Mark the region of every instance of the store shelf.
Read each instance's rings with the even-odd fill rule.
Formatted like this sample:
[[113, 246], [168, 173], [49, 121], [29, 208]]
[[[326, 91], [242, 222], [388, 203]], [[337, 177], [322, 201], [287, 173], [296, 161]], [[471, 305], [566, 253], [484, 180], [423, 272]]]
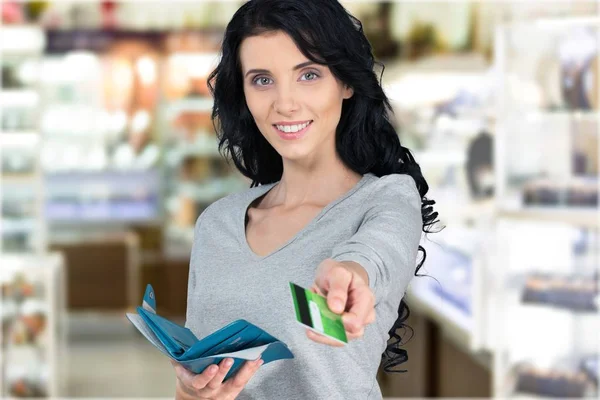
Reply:
[[581, 121], [600, 122], [600, 112], [593, 110], [588, 111], [578, 110], [573, 111], [563, 110], [552, 111], [550, 110], [534, 110], [516, 114], [517, 115], [521, 115], [530, 121], [544, 119], [566, 119], [574, 121]]
[[208, 97], [198, 97], [194, 98], [186, 98], [170, 102], [167, 108], [167, 113], [169, 116], [171, 118], [183, 112], [211, 112], [214, 102], [212, 98]]
[[37, 26], [31, 25], [12, 25], [3, 24], [2, 29], [0, 29], [0, 52], [4, 55], [12, 55], [35, 56], [39, 54], [43, 50], [45, 43], [45, 38], [42, 31]]
[[569, 28], [575, 26], [583, 26], [596, 27], [600, 26], [600, 17], [592, 16], [571, 16], [568, 18], [546, 18], [548, 17], [538, 19], [534, 22], [536, 27], [542, 29], [550, 28], [553, 29], [557, 28], [562, 29]]
[[37, 224], [35, 219], [9, 220], [3, 217], [0, 221], [0, 229], [2, 233], [2, 236], [7, 236], [21, 234], [26, 233], [30, 233], [37, 228]]
[[2, 299], [9, 307], [3, 308], [3, 323], [8, 334], [2, 338], [0, 396], [19, 397], [27, 394], [39, 397], [57, 397], [64, 382], [60, 376], [58, 358], [60, 354], [64, 354], [65, 338], [65, 319], [66, 305], [64, 293], [65, 286], [64, 259], [58, 252], [44, 255], [0, 254], [0, 284], [6, 297]]
[[39, 133], [31, 131], [22, 131], [18, 132], [12, 131], [4, 131], [0, 133], [0, 146], [32, 146], [36, 145], [40, 143], [40, 137]]
[[215, 136], [214, 138], [207, 138], [184, 146], [180, 144], [180, 145], [171, 149], [166, 152], [166, 162], [171, 165], [179, 164], [184, 158], [192, 156], [199, 157], [222, 157], [218, 150], [218, 141]]
[[229, 178], [227, 179], [215, 179], [204, 184], [186, 183], [180, 183], [178, 186], [177, 193], [192, 198], [197, 201], [204, 202], [210, 202], [222, 197], [242, 187], [241, 180], [234, 178]]
[[596, 209], [573, 209], [561, 208], [539, 207], [531, 207], [519, 209], [505, 209], [500, 211], [497, 216], [501, 217], [537, 221], [551, 221], [565, 223], [583, 227], [594, 228], [600, 227], [600, 210]]
[[463, 165], [466, 161], [466, 155], [464, 151], [451, 151], [441, 149], [437, 150], [428, 150], [413, 152], [414, 157], [417, 162], [423, 168], [452, 165]]
[[[469, 348], [473, 323], [472, 318], [469, 317], [461, 310], [442, 298], [424, 285], [415, 284], [414, 280], [407, 294], [407, 301], [410, 306], [414, 306], [416, 311], [420, 313], [428, 316], [438, 323], [443, 329], [447, 333], [460, 343], [463, 348]], [[429, 276], [415, 279], [432, 279]]]
[[39, 183], [37, 179], [37, 176], [33, 175], [14, 175], [12, 174], [8, 175], [2, 174], [0, 177], [0, 184], [4, 185], [8, 184], [9, 185], [38, 185]]
[[38, 103], [39, 99], [39, 94], [35, 90], [27, 89], [23, 89], [19, 90], [13, 89], [15, 90], [2, 90], [0, 98], [0, 107], [21, 106], [34, 106]]
[[495, 59], [498, 82], [498, 108], [495, 152], [496, 174], [496, 245], [494, 263], [498, 287], [497, 316], [494, 377], [494, 397], [509, 398], [570, 397], [599, 396], [598, 387], [590, 391], [591, 383], [579, 366], [582, 358], [600, 350], [598, 331], [597, 283], [593, 281], [599, 272], [597, 234], [600, 227], [600, 209], [598, 205], [598, 139], [600, 124], [597, 91], [580, 83], [598, 77], [595, 65], [600, 59], [598, 44], [599, 18], [560, 18], [499, 25], [495, 33]]

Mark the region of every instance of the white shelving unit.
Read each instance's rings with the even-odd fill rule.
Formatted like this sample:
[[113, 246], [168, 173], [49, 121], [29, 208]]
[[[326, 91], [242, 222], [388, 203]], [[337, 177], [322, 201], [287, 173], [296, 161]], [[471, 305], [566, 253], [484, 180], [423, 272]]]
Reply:
[[19, 397], [25, 396], [46, 397], [57, 397], [64, 392], [64, 362], [59, 364], [59, 354], [65, 354], [66, 338], [65, 322], [66, 298], [65, 266], [62, 255], [47, 252], [48, 227], [45, 212], [45, 184], [40, 160], [44, 143], [40, 128], [40, 118], [43, 100], [40, 94], [40, 77], [45, 38], [44, 31], [38, 26], [27, 25], [23, 26], [3, 26], [0, 30], [0, 46], [2, 55], [3, 77], [0, 105], [2, 118], [0, 129], [0, 204], [3, 212], [0, 221], [0, 270], [2, 331], [0, 335], [2, 348], [0, 352], [0, 397]]
[[47, 229], [44, 216], [44, 183], [40, 163], [42, 140], [39, 128], [39, 112], [41, 105], [39, 90], [39, 73], [44, 45], [44, 34], [40, 27], [25, 25], [23, 26], [3, 26], [0, 32], [0, 47], [3, 58], [1, 63], [7, 72], [7, 77], [12, 76], [14, 82], [2, 82], [2, 89], [0, 95], [0, 109], [2, 109], [2, 124], [0, 128], [0, 147], [1, 177], [0, 186], [2, 213], [0, 224], [2, 239], [0, 243], [0, 252], [42, 252], [46, 247], [46, 233]]
[[65, 290], [64, 259], [59, 253], [41, 255], [0, 255], [0, 283], [3, 292], [2, 323], [2, 351], [0, 351], [0, 363], [3, 379], [0, 379], [0, 397], [18, 397], [27, 396], [56, 398], [64, 391], [65, 376], [62, 370], [65, 366], [64, 360], [59, 363], [59, 358], [65, 354], [66, 335], [64, 310], [66, 301]]
[[589, 18], [563, 18], [559, 20], [540, 20], [502, 25], [496, 31], [495, 56], [500, 80], [495, 154], [496, 170], [496, 239], [492, 286], [487, 287], [494, 306], [487, 311], [495, 316], [488, 325], [494, 352], [493, 389], [495, 397], [589, 397], [600, 398], [598, 363], [600, 359], [600, 275], [600, 225], [598, 161], [600, 153], [600, 16]]

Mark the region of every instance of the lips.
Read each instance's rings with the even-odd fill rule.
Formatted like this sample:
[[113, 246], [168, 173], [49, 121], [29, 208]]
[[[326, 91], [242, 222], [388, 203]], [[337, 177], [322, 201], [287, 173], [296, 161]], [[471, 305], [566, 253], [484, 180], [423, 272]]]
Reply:
[[279, 129], [276, 125], [273, 125], [273, 129], [276, 131], [280, 138], [284, 139], [285, 140], [296, 140], [302, 138], [310, 128], [312, 125], [312, 121], [311, 119], [306, 127], [296, 132], [284, 132]]
[[[281, 132], [288, 133], [294, 133], [299, 131], [305, 128], [313, 122], [312, 120], [305, 120], [307, 121], [287, 122], [281, 122], [273, 124], [273, 126], [280, 130]], [[288, 130], [285, 129], [287, 128]]]

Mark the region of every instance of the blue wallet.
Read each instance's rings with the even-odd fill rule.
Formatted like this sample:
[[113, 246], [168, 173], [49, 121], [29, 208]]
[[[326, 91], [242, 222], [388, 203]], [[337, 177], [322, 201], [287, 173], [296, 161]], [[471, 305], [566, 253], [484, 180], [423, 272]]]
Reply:
[[245, 361], [255, 360], [260, 356], [265, 364], [278, 360], [294, 358], [293, 354], [285, 343], [272, 336], [262, 329], [242, 319], [237, 320], [216, 331], [204, 338], [199, 340], [189, 329], [174, 323], [156, 314], [156, 299], [152, 286], [148, 284], [141, 307], [136, 308], [137, 313], [126, 313], [127, 318], [149, 341], [163, 353], [194, 373], [200, 373], [207, 367], [213, 364], [218, 364], [223, 358], [231, 358], [235, 361], [225, 378], [225, 381], [239, 370]]

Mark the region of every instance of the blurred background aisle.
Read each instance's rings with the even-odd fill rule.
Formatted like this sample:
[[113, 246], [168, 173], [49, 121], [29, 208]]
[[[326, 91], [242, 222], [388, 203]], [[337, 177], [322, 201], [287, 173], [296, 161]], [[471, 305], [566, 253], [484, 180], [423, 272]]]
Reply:
[[[227, 22], [243, 1], [2, 1], [0, 124], [0, 268], [1, 306], [0, 397], [173, 397], [175, 377], [169, 362], [132, 328], [123, 315], [139, 304], [146, 284], [151, 283], [157, 292], [159, 313], [181, 323], [184, 319], [190, 250], [196, 218], [211, 202], [250, 185], [219, 152], [210, 117], [212, 102], [205, 80], [219, 58], [218, 49]], [[405, 374], [377, 376], [386, 397], [600, 397], [598, 363], [600, 351], [598, 168], [600, 121], [600, 2], [582, 1], [476, 2], [426, 2], [341, 1], [362, 23], [377, 58], [385, 64], [382, 84], [392, 103], [402, 143], [412, 150], [428, 181], [444, 230], [422, 239], [429, 255], [422, 272], [430, 277], [415, 278], [408, 294], [414, 336], [407, 345], [410, 357]]]

